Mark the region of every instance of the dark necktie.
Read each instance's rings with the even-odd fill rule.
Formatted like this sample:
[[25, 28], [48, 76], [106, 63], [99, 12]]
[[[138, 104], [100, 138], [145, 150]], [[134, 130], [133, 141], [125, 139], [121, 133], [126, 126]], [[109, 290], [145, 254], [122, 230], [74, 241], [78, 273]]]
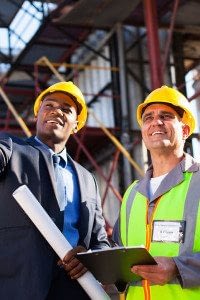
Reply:
[[60, 208], [60, 211], [62, 211], [64, 210], [67, 203], [66, 202], [66, 188], [63, 177], [62, 172], [61, 165], [60, 163], [62, 158], [58, 155], [54, 154], [52, 157], [54, 166], [55, 174], [56, 181], [57, 195], [58, 204]]

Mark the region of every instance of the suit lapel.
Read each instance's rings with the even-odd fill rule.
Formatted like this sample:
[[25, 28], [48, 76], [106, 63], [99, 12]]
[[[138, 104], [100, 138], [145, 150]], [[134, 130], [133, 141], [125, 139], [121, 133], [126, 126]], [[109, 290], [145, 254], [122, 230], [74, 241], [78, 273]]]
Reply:
[[31, 137], [26, 140], [32, 147], [33, 147], [39, 150], [43, 157], [45, 161], [50, 177], [51, 182], [54, 190], [55, 195], [57, 195], [56, 188], [56, 182], [55, 175], [53, 169], [54, 169], [52, 160], [51, 153], [43, 147], [42, 146], [34, 137]]

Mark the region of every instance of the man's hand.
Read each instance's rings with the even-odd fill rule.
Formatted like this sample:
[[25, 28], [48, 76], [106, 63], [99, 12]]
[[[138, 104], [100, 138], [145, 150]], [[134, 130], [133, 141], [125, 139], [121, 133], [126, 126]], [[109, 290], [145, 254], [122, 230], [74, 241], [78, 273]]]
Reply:
[[178, 275], [178, 271], [177, 267], [172, 258], [166, 257], [155, 257], [155, 259], [157, 263], [157, 265], [141, 265], [133, 266], [131, 269], [132, 272], [138, 275], [147, 280], [151, 283], [159, 285], [163, 285], [167, 283]]
[[74, 248], [68, 251], [68, 252], [63, 259], [64, 260], [59, 260], [58, 265], [63, 267], [71, 278], [72, 279], [77, 279], [87, 272], [87, 268], [75, 257], [77, 253], [87, 251], [84, 247], [80, 246], [78, 246]]

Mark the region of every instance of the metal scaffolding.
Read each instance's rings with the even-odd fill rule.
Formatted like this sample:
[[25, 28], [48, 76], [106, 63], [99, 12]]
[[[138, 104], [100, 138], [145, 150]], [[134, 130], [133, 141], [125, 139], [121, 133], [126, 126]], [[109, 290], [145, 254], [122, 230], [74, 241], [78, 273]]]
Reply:
[[[94, 0], [90, 0], [90, 11], [83, 10], [89, 5], [87, 0], [81, 1], [58, 1], [53, 10], [45, 9], [46, 1], [41, 1], [41, 5], [34, 7], [42, 17], [39, 28], [30, 40], [24, 43], [25, 47], [15, 56], [10, 41], [7, 53], [0, 47], [1, 65], [8, 64], [8, 69], [0, 74], [1, 87], [0, 92], [1, 97], [0, 106], [0, 129], [19, 135], [29, 135], [35, 133], [32, 108], [35, 97], [43, 89], [57, 80], [72, 80], [79, 85], [85, 96], [89, 110], [88, 126], [75, 136], [71, 138], [69, 149], [75, 158], [89, 169], [96, 172], [102, 182], [102, 204], [106, 206], [108, 201], [114, 203], [120, 203], [122, 195], [128, 184], [136, 178], [142, 177], [148, 158], [144, 155], [140, 132], [136, 121], [135, 114], [136, 107], [151, 90], [165, 83], [177, 86], [182, 92], [186, 92], [185, 74], [199, 64], [200, 60], [198, 54], [190, 49], [195, 48], [200, 34], [200, 24], [188, 15], [191, 25], [184, 23], [186, 18], [181, 18], [182, 12], [186, 12], [189, 4], [191, 9], [192, 5], [191, 1], [178, 0], [174, 1], [154, 1], [124, 0], [123, 8], [119, 0], [105, 0], [101, 3]], [[10, 16], [1, 14], [0, 26], [5, 26], [11, 36], [10, 25], [14, 17], [25, 2], [29, 3], [30, 7], [35, 6], [34, 1], [10, 1], [2, 1], [2, 14], [4, 8], [12, 10]], [[200, 91], [196, 90], [190, 101], [199, 97]], [[33, 19], [37, 17], [28, 10], [23, 8]], [[108, 232], [112, 225], [107, 221]], [[198, 138], [198, 132], [193, 136]]]

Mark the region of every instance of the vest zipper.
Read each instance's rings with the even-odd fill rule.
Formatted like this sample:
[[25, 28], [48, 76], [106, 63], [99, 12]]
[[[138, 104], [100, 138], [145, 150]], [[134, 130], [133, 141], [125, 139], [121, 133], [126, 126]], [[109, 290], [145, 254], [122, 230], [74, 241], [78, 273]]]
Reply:
[[[156, 202], [151, 215], [150, 219], [149, 221], [148, 214], [149, 205], [149, 201], [147, 198], [146, 213], [146, 243], [145, 248], [149, 251], [151, 243], [152, 231], [152, 229], [153, 217], [159, 202], [161, 198], [162, 197], [159, 197]], [[151, 295], [150, 286], [148, 282], [149, 281], [144, 279], [142, 280], [142, 284], [144, 291], [144, 300], [149, 300], [151, 299]]]
[[150, 287], [147, 280], [142, 280], [142, 284], [144, 291], [144, 299], [146, 300], [150, 300], [151, 298]]

